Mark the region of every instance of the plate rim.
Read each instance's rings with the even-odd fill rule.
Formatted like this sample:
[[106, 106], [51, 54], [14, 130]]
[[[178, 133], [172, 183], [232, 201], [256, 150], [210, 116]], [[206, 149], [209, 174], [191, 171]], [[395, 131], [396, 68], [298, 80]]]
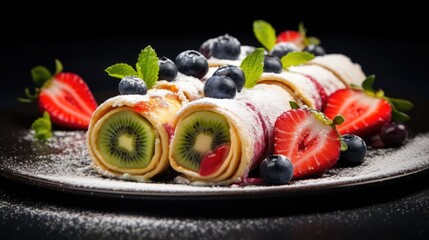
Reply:
[[[290, 189], [282, 189], [281, 185], [272, 187], [268, 186], [264, 189], [259, 189], [256, 191], [242, 191], [238, 192], [230, 191], [190, 192], [176, 191], [168, 192], [117, 190], [111, 190], [103, 188], [92, 188], [63, 183], [19, 173], [11, 171], [5, 171], [4, 168], [0, 168], [0, 176], [26, 185], [34, 186], [59, 192], [66, 192], [74, 194], [97, 197], [106, 197], [116, 199], [131, 199], [164, 200], [191, 200], [229, 199], [254, 198], [293, 197], [311, 195], [324, 194], [346, 190], [356, 190], [367, 187], [369, 188], [378, 187], [387, 184], [393, 184], [398, 181], [423, 177], [429, 174], [429, 164], [423, 168], [416, 169], [381, 178], [369, 179], [354, 182], [338, 183], [332, 183], [327, 185], [303, 187], [299, 187]], [[143, 184], [152, 184], [150, 183], [140, 183]], [[311, 187], [311, 191], [307, 190]]]

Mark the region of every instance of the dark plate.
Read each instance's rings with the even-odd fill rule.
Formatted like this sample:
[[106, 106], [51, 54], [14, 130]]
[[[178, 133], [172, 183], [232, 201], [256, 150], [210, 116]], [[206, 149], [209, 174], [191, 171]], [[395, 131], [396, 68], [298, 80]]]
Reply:
[[[156, 179], [151, 183], [141, 183], [105, 178], [100, 176], [91, 168], [85, 145], [85, 131], [55, 131], [55, 137], [47, 142], [38, 142], [33, 140], [32, 132], [23, 129], [4, 133], [0, 139], [0, 175], [24, 183], [61, 191], [68, 191], [73, 193], [123, 198], [158, 199], [170, 200], [175, 199], [195, 199], [272, 197], [280, 196], [284, 197], [318, 193], [362, 187], [374, 186], [428, 173], [429, 167], [429, 133], [417, 134], [404, 146], [398, 149], [389, 149], [369, 150], [366, 162], [360, 166], [347, 168], [341, 167], [335, 167], [317, 178], [295, 181], [288, 185], [276, 186], [195, 186], [173, 183], [173, 179], [176, 175], [171, 173], [160, 179]], [[3, 123], [3, 127], [7, 128], [7, 124], [14, 130], [13, 123]]]

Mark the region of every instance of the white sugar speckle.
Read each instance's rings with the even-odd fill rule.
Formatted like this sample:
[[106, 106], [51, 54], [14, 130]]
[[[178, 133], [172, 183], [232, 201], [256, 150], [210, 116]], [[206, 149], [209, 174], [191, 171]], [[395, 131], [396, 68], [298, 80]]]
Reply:
[[[105, 178], [96, 173], [91, 166], [91, 161], [87, 153], [85, 142], [86, 132], [82, 131], [55, 131], [53, 138], [45, 142], [34, 141], [32, 131], [24, 131], [13, 137], [19, 140], [13, 146], [6, 149], [1, 149], [3, 153], [0, 157], [0, 169], [18, 174], [32, 177], [60, 184], [65, 187], [69, 186], [100, 190], [110, 190], [125, 191], [134, 192], [140, 194], [175, 194], [182, 195], [199, 193], [203, 194], [234, 193], [252, 193], [268, 191], [308, 191], [320, 187], [333, 187], [344, 184], [359, 183], [364, 183], [374, 180], [383, 180], [400, 175], [409, 174], [429, 168], [429, 133], [417, 135], [404, 146], [398, 149], [386, 149], [370, 150], [366, 160], [361, 166], [346, 168], [336, 167], [324, 173], [321, 177], [317, 178], [293, 181], [289, 185], [277, 186], [246, 186], [242, 187], [216, 186], [199, 186], [187, 185], [184, 181], [180, 184], [169, 181], [155, 181], [148, 183], [143, 183]], [[6, 138], [0, 138], [0, 142], [6, 142]]]

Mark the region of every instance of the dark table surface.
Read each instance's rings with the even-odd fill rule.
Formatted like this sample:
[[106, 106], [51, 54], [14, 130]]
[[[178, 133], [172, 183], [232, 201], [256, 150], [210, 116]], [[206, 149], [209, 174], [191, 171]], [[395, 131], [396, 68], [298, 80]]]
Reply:
[[[0, 234], [9, 239], [26, 239], [30, 238], [59, 239], [107, 238], [118, 239], [126, 238], [157, 239], [304, 239], [359, 239], [370, 238], [393, 239], [429, 239], [429, 175], [426, 173], [372, 186], [346, 189], [339, 191], [284, 198], [278, 197], [263, 199], [224, 199], [195, 201], [166, 201], [114, 199], [92, 196], [86, 196], [44, 189], [0, 178]], [[53, 67], [53, 58], [62, 59], [66, 70], [79, 73], [96, 93], [98, 102], [103, 101], [117, 87], [117, 81], [108, 77], [103, 70], [112, 63], [123, 62], [133, 64], [140, 50], [150, 43], [160, 54], [173, 58], [183, 49], [195, 49], [208, 37], [190, 36], [177, 41], [165, 38], [92, 39], [75, 41], [46, 41], [10, 44], [1, 51], [8, 56], [1, 59], [1, 79], [8, 83], [1, 87], [1, 131], [5, 132], [28, 128], [34, 118], [38, 116], [35, 105], [23, 106], [15, 101], [25, 87], [31, 85], [29, 69], [39, 64]], [[367, 74], [377, 73], [377, 87], [381, 87], [391, 96], [412, 99], [416, 105], [410, 125], [414, 132], [427, 132], [428, 115], [427, 110], [429, 82], [425, 74], [427, 50], [417, 43], [389, 40], [381, 38], [361, 38], [342, 36], [321, 36], [328, 52], [340, 52], [349, 56], [356, 62], [360, 63]], [[256, 44], [249, 35], [243, 43]]]

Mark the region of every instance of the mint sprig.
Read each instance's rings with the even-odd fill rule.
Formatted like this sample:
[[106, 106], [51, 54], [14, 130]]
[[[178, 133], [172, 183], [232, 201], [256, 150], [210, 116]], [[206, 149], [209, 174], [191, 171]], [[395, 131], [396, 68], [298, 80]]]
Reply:
[[260, 43], [269, 51], [275, 46], [276, 42], [276, 32], [274, 28], [273, 28], [271, 24], [263, 20], [257, 20], [253, 22], [253, 31], [255, 36]]
[[127, 76], [138, 76], [137, 72], [135, 71], [133, 67], [125, 63], [117, 63], [105, 69], [109, 76], [121, 79]]
[[32, 124], [31, 129], [33, 129], [35, 131], [35, 135], [34, 135], [37, 140], [45, 140], [52, 137], [52, 126], [49, 113], [45, 111], [43, 114], [43, 116], [35, 120]]
[[307, 62], [312, 60], [315, 56], [312, 54], [308, 52], [291, 52], [281, 58], [281, 61], [284, 69], [286, 70], [291, 67], [301, 65], [307, 63]]
[[136, 76], [142, 79], [146, 84], [149, 89], [153, 87], [158, 79], [159, 70], [158, 59], [157, 55], [154, 49], [149, 45], [141, 51], [138, 58], [136, 65], [136, 69], [129, 65], [125, 63], [118, 63], [111, 66], [105, 69], [105, 71], [109, 76], [121, 79], [127, 76]]
[[[392, 110], [392, 118], [396, 121], [405, 122], [409, 120], [410, 118], [408, 114], [404, 113], [405, 112], [409, 111], [414, 107], [412, 103], [410, 101], [401, 99], [393, 98], [388, 97], [384, 95], [384, 91], [380, 89], [380, 90], [375, 91], [373, 87], [373, 86], [375, 79], [375, 75], [370, 75], [363, 81], [361, 90], [362, 89], [367, 95], [372, 96], [378, 98], [384, 99], [390, 103]], [[356, 86], [352, 86], [352, 88], [356, 89]]]
[[154, 86], [158, 78], [159, 69], [158, 58], [156, 52], [150, 45], [143, 49], [139, 55], [137, 64], [136, 65], [138, 76], [144, 80], [149, 90], [152, 86]]
[[255, 86], [257, 82], [260, 78], [263, 72], [264, 62], [264, 49], [262, 48], [257, 48], [257, 49], [245, 58], [242, 62], [240, 66], [240, 67], [244, 73], [245, 77], [245, 83], [244, 87], [249, 88], [251, 88]]

